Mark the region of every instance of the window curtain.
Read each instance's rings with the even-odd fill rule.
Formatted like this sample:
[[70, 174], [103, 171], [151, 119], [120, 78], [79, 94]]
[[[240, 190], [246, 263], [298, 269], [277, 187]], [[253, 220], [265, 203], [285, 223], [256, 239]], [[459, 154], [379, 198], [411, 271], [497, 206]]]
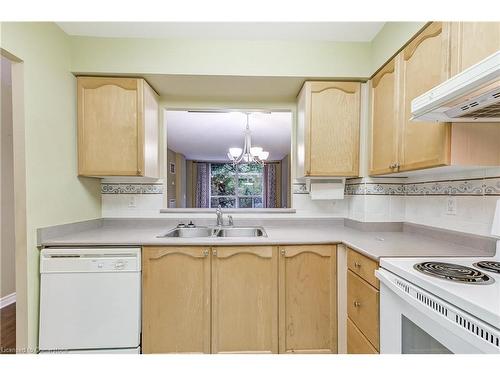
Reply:
[[266, 163], [264, 166], [263, 177], [264, 181], [263, 204], [264, 208], [277, 208], [281, 207], [281, 163]]
[[209, 208], [209, 186], [210, 180], [209, 167], [209, 163], [196, 163], [196, 170], [195, 193], [195, 208]]

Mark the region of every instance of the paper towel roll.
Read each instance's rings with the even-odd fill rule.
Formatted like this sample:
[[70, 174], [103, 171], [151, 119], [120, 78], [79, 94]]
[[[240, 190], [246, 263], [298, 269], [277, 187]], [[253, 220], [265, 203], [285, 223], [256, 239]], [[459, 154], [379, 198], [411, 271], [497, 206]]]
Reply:
[[492, 225], [491, 233], [492, 235], [500, 238], [500, 199], [498, 199], [496, 203], [496, 208], [494, 217]]

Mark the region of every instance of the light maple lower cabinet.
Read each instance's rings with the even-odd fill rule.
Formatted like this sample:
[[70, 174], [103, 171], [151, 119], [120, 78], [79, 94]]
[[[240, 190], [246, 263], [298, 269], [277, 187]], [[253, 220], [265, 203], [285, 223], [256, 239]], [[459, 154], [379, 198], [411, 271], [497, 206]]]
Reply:
[[278, 265], [277, 248], [270, 246], [239, 246], [235, 247], [143, 247], [143, 256], [142, 353], [278, 353]]
[[348, 248], [347, 261], [348, 268], [347, 273], [347, 350], [348, 354], [373, 354], [378, 353], [379, 347], [379, 328], [380, 324], [379, 309], [379, 282], [375, 275], [375, 271], [378, 267], [378, 263]]
[[278, 274], [277, 251], [272, 246], [244, 247], [217, 247], [212, 249], [212, 353], [278, 353], [278, 291], [277, 278]]
[[143, 249], [142, 256], [143, 300], [142, 307], [142, 353], [210, 353], [210, 298], [211, 292], [210, 281], [210, 258], [209, 249], [204, 247], [149, 247]]
[[370, 342], [363, 334], [359, 328], [354, 324], [350, 318], [347, 318], [347, 354], [378, 354], [378, 351], [373, 346]]
[[247, 246], [201, 247], [143, 247], [142, 352], [148, 353], [337, 353], [337, 300], [336, 245], [304, 245], [300, 246]]
[[279, 277], [279, 302], [280, 324], [279, 348], [280, 353], [337, 353], [337, 296], [336, 245], [305, 245], [303, 246], [280, 246]]

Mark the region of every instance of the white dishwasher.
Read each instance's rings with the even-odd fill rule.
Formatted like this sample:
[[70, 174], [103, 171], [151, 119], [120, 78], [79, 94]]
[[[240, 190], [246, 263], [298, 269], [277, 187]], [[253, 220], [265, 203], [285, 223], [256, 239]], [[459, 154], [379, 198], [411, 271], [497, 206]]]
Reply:
[[41, 250], [40, 263], [40, 271], [41, 277], [40, 290], [39, 348], [42, 353], [47, 351], [54, 352], [61, 351], [79, 353], [140, 353], [141, 315], [141, 253], [139, 248], [47, 248]]

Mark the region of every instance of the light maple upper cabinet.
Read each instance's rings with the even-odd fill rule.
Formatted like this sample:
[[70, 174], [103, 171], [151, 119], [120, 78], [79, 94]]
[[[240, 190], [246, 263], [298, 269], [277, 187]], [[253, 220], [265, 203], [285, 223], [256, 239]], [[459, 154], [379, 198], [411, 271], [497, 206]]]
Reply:
[[360, 96], [361, 84], [357, 82], [313, 82], [309, 81], [304, 83], [298, 97], [297, 128], [297, 154], [296, 177], [353, 176], [357, 176], [359, 168], [359, 141], [360, 119]]
[[280, 327], [279, 346], [279, 353], [337, 353], [337, 300], [336, 245], [304, 245], [302, 246], [280, 246], [279, 281], [279, 323]]
[[466, 123], [446, 123], [411, 121], [411, 101], [454, 75], [471, 66], [500, 49], [500, 23], [462, 22], [433, 22], [419, 33], [398, 55], [384, 66], [371, 80], [371, 152], [370, 175], [380, 175], [443, 166], [496, 166], [500, 164], [500, 127], [493, 123], [470, 124]]
[[449, 37], [441, 22], [434, 22], [421, 32], [402, 52], [399, 56], [401, 63], [400, 106], [402, 117], [401, 132], [401, 146], [398, 170], [405, 171], [446, 165], [450, 164], [450, 124], [434, 122], [419, 122], [411, 121], [411, 101], [422, 94], [449, 78]]
[[278, 353], [278, 262], [276, 249], [270, 246], [247, 247], [240, 246], [236, 247], [215, 247], [212, 251], [212, 353]]
[[157, 95], [143, 79], [111, 77], [77, 77], [78, 101], [78, 145], [79, 175], [84, 176], [102, 177], [109, 176], [139, 176], [155, 178], [159, 178], [158, 157], [158, 126], [159, 110]]
[[398, 139], [399, 129], [398, 104], [399, 66], [396, 70], [396, 64], [399, 64], [399, 60], [393, 59], [388, 63], [373, 77], [371, 84], [371, 112], [372, 116], [371, 145], [371, 155], [370, 174], [385, 174], [393, 172], [398, 161]]
[[142, 256], [143, 261], [142, 274], [143, 281], [142, 288], [143, 297], [142, 310], [142, 353], [210, 353], [210, 316], [211, 276], [209, 247], [145, 247]]
[[492, 54], [500, 50], [500, 22], [450, 22], [445, 25], [451, 29], [451, 74], [454, 75], [466, 69], [482, 60]]

